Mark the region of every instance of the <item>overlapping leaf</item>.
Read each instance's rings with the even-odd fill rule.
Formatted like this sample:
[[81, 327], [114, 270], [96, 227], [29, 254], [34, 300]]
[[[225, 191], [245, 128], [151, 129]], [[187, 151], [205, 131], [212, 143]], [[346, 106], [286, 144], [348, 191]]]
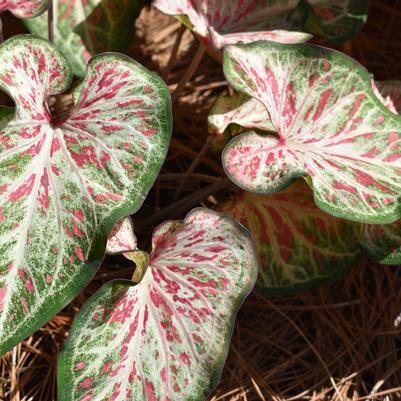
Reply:
[[258, 129], [264, 131], [276, 131], [270, 120], [268, 113], [264, 104], [256, 99], [242, 93], [237, 93], [232, 96], [220, 96], [210, 110], [208, 118], [208, 128], [210, 134], [216, 136], [223, 135], [226, 130], [232, 125], [238, 125], [243, 129]]
[[7, 10], [14, 14], [17, 18], [28, 18], [37, 16], [44, 12], [49, 6], [51, 0], [0, 0], [0, 13]]
[[[141, 8], [144, 0], [53, 0], [54, 17], [53, 18], [55, 43], [71, 63], [74, 73], [82, 78], [85, 74], [86, 63], [93, 55], [108, 51], [125, 52], [132, 40], [135, 19]], [[44, 15], [38, 18], [27, 20], [26, 23], [31, 32], [46, 38], [48, 34], [48, 17]]]
[[28, 36], [17, 36], [0, 46], [0, 86], [9, 93], [16, 103], [15, 115], [1, 120], [0, 151], [0, 218], [1, 222], [0, 249], [1, 264], [0, 287], [0, 355], [42, 325], [76, 295], [94, 274], [104, 255], [107, 237], [116, 220], [134, 212], [139, 208], [154, 181], [167, 152], [171, 128], [171, 107], [167, 87], [159, 78], [132, 60], [122, 55], [110, 54], [97, 56], [89, 63], [86, 77], [75, 93], [76, 104], [70, 116], [63, 119], [56, 119], [49, 113], [46, 102], [47, 98], [66, 89], [72, 76], [71, 70], [62, 54], [46, 40]]
[[224, 204], [219, 210], [235, 218], [251, 231], [254, 238], [259, 259], [259, 274], [257, 284], [266, 296], [281, 295], [291, 293], [298, 290], [303, 290], [335, 279], [359, 260], [363, 254], [359, 244], [363, 234], [363, 225], [332, 217], [315, 206], [313, 199], [312, 192], [302, 178], [284, 191], [270, 196], [243, 192], [233, 200]]
[[155, 0], [153, 4], [162, 12], [169, 15], [184, 16], [189, 20], [189, 26], [207, 45], [211, 45], [216, 49], [222, 49], [224, 45], [233, 44], [240, 42], [246, 43], [261, 39], [278, 41], [285, 43], [297, 43], [307, 41], [312, 36], [306, 33], [295, 31], [295, 26], [302, 26], [307, 17], [307, 10], [303, 7], [297, 7], [299, 0], [265, 0], [256, 2], [252, 0], [196, 0], [192, 1], [186, 0]]
[[130, 217], [124, 217], [117, 221], [113, 227], [109, 235], [106, 248], [106, 252], [111, 255], [120, 254], [120, 253], [129, 252], [137, 249], [137, 240], [134, 231], [133, 223]]
[[232, 180], [244, 189], [255, 192], [272, 193], [287, 187], [296, 177], [309, 175], [313, 183], [315, 201], [320, 208], [336, 216], [369, 223], [392, 223], [401, 216], [399, 197], [401, 189], [401, 119], [387, 110], [373, 92], [370, 77], [366, 70], [354, 61], [338, 52], [307, 45], [284, 45], [271, 42], [257, 42], [249, 45], [228, 46], [225, 55], [224, 69], [227, 80], [238, 90], [256, 98], [266, 106], [277, 135], [259, 135], [254, 132], [248, 132], [234, 138], [227, 146], [223, 155], [223, 162], [227, 173]]
[[[364, 0], [300, 0], [310, 4], [310, 9], [314, 16], [318, 17], [319, 27], [323, 32], [318, 32], [326, 39], [331, 42], [337, 44], [349, 39], [353, 36], [358, 33], [366, 21], [369, 7], [369, 0]], [[314, 31], [312, 27], [311, 31]]]
[[107, 284], [89, 300], [75, 319], [71, 333], [59, 357], [59, 401], [117, 400], [121, 401], [142, 400], [203, 400], [217, 383], [228, 349], [233, 323], [237, 309], [254, 284], [257, 272], [256, 256], [249, 233], [235, 221], [206, 209], [195, 209], [186, 218], [183, 223], [169, 222], [163, 224], [153, 233], [153, 250], [150, 256], [149, 266], [141, 282], [135, 286], [129, 281], [117, 280]]

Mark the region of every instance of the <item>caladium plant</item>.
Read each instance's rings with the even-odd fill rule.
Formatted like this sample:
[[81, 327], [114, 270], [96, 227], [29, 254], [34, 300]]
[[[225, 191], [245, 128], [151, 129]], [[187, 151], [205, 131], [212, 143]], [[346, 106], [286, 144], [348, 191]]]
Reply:
[[[126, 50], [131, 42], [134, 32], [134, 22], [140, 11], [144, 0], [53, 0], [53, 21], [54, 42], [70, 62], [75, 75], [81, 77], [85, 75], [87, 61], [96, 54], [108, 51], [115, 51], [122, 52]], [[48, 19], [45, 14], [37, 18], [26, 20], [26, 24], [32, 33], [47, 38], [48, 32]]]
[[298, 0], [263, 0], [259, 1], [249, 0], [197, 0], [193, 1], [187, 0], [154, 0], [153, 5], [165, 14], [177, 16], [208, 46], [210, 51], [219, 51], [226, 45], [241, 42], [246, 43], [261, 39], [272, 40], [287, 43], [297, 43], [309, 40], [312, 36], [306, 32], [295, 32], [295, 25], [299, 25], [298, 20], [306, 20], [307, 12], [304, 6], [297, 7]]
[[217, 383], [227, 352], [237, 309], [254, 284], [257, 272], [256, 256], [250, 235], [244, 228], [233, 220], [210, 210], [198, 208], [192, 211], [182, 223], [172, 221], [164, 223], [154, 231], [148, 269], [138, 285], [126, 280], [116, 280], [107, 284], [85, 304], [75, 319], [70, 336], [59, 356], [59, 401], [122, 400], [203, 400]]
[[167, 87], [161, 79], [128, 57], [112, 53], [93, 57], [88, 65], [86, 77], [74, 91], [75, 105], [69, 116], [54, 118], [49, 111], [46, 101], [49, 96], [60, 93], [69, 86], [72, 72], [64, 56], [49, 42], [40, 38], [22, 35], [11, 39], [0, 46], [0, 87], [9, 93], [17, 106], [14, 112], [1, 119], [0, 154], [0, 215], [2, 232], [1, 236], [0, 317], [0, 355], [43, 324], [77, 294], [94, 275], [104, 255], [107, 237], [116, 220], [137, 210], [151, 187], [165, 158], [171, 134], [171, 103]]
[[263, 294], [269, 297], [277, 295], [283, 295], [310, 288], [334, 280], [363, 258], [362, 249], [359, 245], [363, 235], [363, 225], [330, 216], [317, 208], [313, 200], [312, 191], [303, 179], [299, 179], [295, 183], [284, 191], [271, 195], [264, 195], [244, 192], [236, 196], [233, 200], [226, 202], [219, 207], [219, 211], [227, 214], [236, 219], [249, 229], [255, 241], [259, 260], [259, 273], [257, 284]]
[[401, 186], [401, 148], [399, 138], [401, 131], [401, 118], [388, 110], [373, 92], [370, 76], [362, 66], [339, 52], [310, 45], [288, 45], [262, 41], [246, 45], [228, 46], [225, 53], [224, 69], [227, 79], [235, 89], [257, 99], [265, 105], [275, 130], [276, 135], [260, 135], [251, 131], [237, 136], [227, 145], [223, 154], [223, 163], [229, 177], [242, 188], [252, 192], [272, 193], [284, 189], [297, 177], [308, 175], [313, 183], [314, 197], [316, 204], [325, 211], [336, 216], [368, 223], [392, 223], [401, 216], [399, 197]]
[[49, 6], [51, 0], [0, 0], [0, 13], [5, 11], [9, 11], [14, 15], [19, 18], [28, 18], [37, 16], [44, 12]]

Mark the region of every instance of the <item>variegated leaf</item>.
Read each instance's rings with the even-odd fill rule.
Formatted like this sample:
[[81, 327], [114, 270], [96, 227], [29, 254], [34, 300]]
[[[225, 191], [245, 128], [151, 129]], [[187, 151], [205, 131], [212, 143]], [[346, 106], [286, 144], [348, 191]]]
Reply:
[[120, 254], [125, 252], [129, 252], [137, 249], [137, 240], [134, 232], [134, 228], [133, 223], [130, 217], [124, 217], [117, 221], [113, 227], [108, 237], [106, 249], [106, 252], [111, 255]]
[[[376, 259], [381, 261], [381, 263], [395, 265], [401, 264], [401, 219], [392, 224], [382, 225], [366, 225], [365, 230], [365, 236], [362, 244], [366, 251]], [[401, 113], [401, 81], [375, 81], [373, 87], [374, 91], [382, 100], [386, 107], [391, 111], [395, 113]]]
[[302, 26], [307, 17], [307, 10], [303, 7], [297, 7], [299, 0], [263, 0], [259, 1], [249, 0], [193, 0], [156, 0], [152, 3], [162, 12], [169, 15], [184, 16], [189, 19], [189, 26], [206, 44], [220, 50], [226, 45], [241, 42], [247, 43], [262, 39], [279, 41], [285, 43], [300, 43], [310, 39], [311, 35], [304, 32], [295, 32], [295, 27]]
[[167, 152], [171, 128], [171, 105], [167, 87], [158, 77], [127, 57], [112, 53], [95, 57], [89, 63], [86, 78], [76, 90], [76, 104], [69, 116], [58, 120], [49, 113], [46, 101], [49, 96], [59, 93], [68, 87], [73, 74], [66, 60], [54, 45], [43, 39], [23, 35], [12, 38], [0, 46], [0, 87], [9, 93], [16, 105], [15, 115], [1, 121], [0, 147], [0, 218], [1, 222], [0, 249], [1, 264], [0, 285], [0, 355], [43, 324], [77, 294], [94, 275], [103, 257], [109, 232], [118, 218], [134, 213], [139, 208], [155, 179]]
[[311, 190], [302, 178], [284, 191], [269, 196], [244, 192], [238, 195], [234, 200], [227, 202], [219, 208], [219, 211], [226, 213], [239, 221], [250, 230], [256, 243], [256, 247], [259, 259], [259, 274], [257, 284], [266, 296], [282, 295], [313, 287], [335, 279], [351, 267], [363, 256], [359, 244], [363, 234], [363, 225], [334, 217], [328, 215], [315, 206]]
[[[321, 33], [324, 37], [326, 39], [332, 43], [340, 43], [349, 39], [359, 32], [366, 21], [369, 7], [369, 0], [300, 0], [310, 4], [310, 10], [314, 16], [318, 18], [320, 24], [319, 28], [323, 31]], [[307, 26], [313, 34], [314, 28]]]
[[17, 17], [20, 18], [28, 18], [37, 16], [44, 12], [49, 6], [51, 0], [0, 0], [0, 13], [5, 11], [9, 11]]
[[[86, 63], [93, 55], [108, 51], [115, 51], [122, 52], [126, 51], [132, 40], [135, 20], [143, 4], [143, 0], [53, 0], [53, 7], [54, 39], [55, 43], [71, 63], [74, 73], [82, 78], [85, 74]], [[47, 38], [48, 32], [48, 20], [47, 15], [28, 20], [26, 24], [32, 33]]]
[[223, 135], [227, 128], [234, 124], [234, 126], [240, 126], [242, 130], [251, 129], [258, 129], [264, 131], [275, 131], [275, 129], [271, 122], [266, 108], [263, 103], [254, 98], [242, 93], [237, 93], [233, 96], [220, 96], [210, 110], [208, 118], [208, 129], [210, 134], [216, 136]]
[[245, 297], [253, 287], [257, 272], [257, 262], [252, 240], [248, 232], [233, 220], [206, 209], [195, 209], [181, 222], [167, 222], [158, 227], [153, 235], [153, 250], [150, 256], [149, 266], [141, 282], [135, 286], [129, 281], [117, 280], [107, 284], [87, 302], [75, 319], [71, 333], [59, 357], [59, 401], [114, 401], [148, 400], [156, 401], [203, 400], [217, 383], [226, 357], [236, 312]]
[[401, 186], [401, 119], [387, 110], [379, 99], [374, 95], [369, 74], [363, 67], [339, 52], [310, 45], [285, 45], [272, 42], [256, 42], [248, 45], [230, 46], [226, 48], [224, 67], [226, 77], [234, 88], [256, 98], [266, 106], [277, 135], [259, 135], [254, 132], [247, 132], [236, 137], [227, 145], [223, 154], [223, 163], [229, 177], [244, 189], [255, 192], [272, 193], [287, 187], [296, 177], [309, 175], [313, 183], [314, 198], [317, 205], [325, 211], [339, 217], [369, 223], [392, 223], [401, 216], [399, 197]]

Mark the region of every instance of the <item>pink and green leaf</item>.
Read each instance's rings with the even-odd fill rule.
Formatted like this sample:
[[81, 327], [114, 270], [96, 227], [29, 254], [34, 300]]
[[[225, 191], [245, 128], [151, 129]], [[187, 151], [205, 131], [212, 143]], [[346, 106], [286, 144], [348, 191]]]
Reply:
[[[309, 10], [309, 18], [306, 25], [306, 29], [310, 32], [315, 33], [332, 43], [338, 44], [350, 39], [358, 33], [365, 23], [367, 19], [369, 4], [369, 0], [300, 0], [306, 5]], [[317, 21], [316, 25], [313, 23]]]
[[[82, 77], [85, 75], [86, 64], [93, 55], [104, 52], [110, 51], [125, 52], [133, 39], [135, 19], [139, 13], [144, 0], [53, 0], [54, 18], [53, 17], [55, 43], [70, 62], [75, 75]], [[45, 14], [40, 17], [25, 21], [31, 32], [47, 39], [48, 31], [48, 19]]]
[[106, 253], [113, 255], [133, 251], [137, 249], [137, 240], [134, 232], [134, 228], [133, 223], [130, 217], [124, 217], [117, 221], [114, 225], [108, 237], [106, 249]]
[[217, 383], [226, 357], [236, 312], [244, 299], [253, 287], [257, 273], [257, 262], [252, 240], [248, 232], [234, 220], [206, 209], [195, 209], [185, 219], [183, 223], [169, 222], [163, 224], [153, 233], [153, 247], [147, 271], [138, 286], [129, 281], [118, 280], [108, 283], [86, 303], [75, 319], [71, 332], [59, 357], [58, 375], [59, 401], [117, 400], [121, 401], [178, 400], [199, 401], [204, 400]]
[[285, 45], [272, 42], [256, 42], [248, 45], [227, 46], [225, 53], [224, 70], [229, 83], [237, 90], [255, 98], [264, 104], [269, 113], [276, 135], [260, 135], [254, 132], [247, 132], [232, 139], [223, 152], [223, 163], [229, 177], [243, 189], [254, 192], [273, 193], [286, 188], [296, 177], [309, 176], [313, 184], [315, 203], [323, 210], [335, 216], [368, 223], [391, 223], [401, 217], [399, 194], [401, 190], [401, 118], [388, 111], [373, 92], [369, 74], [362, 66], [339, 52], [309, 45]]
[[12, 38], [0, 46], [0, 87], [12, 97], [16, 105], [15, 114], [1, 119], [0, 152], [0, 214], [1, 224], [0, 251], [1, 262], [0, 287], [0, 354], [5, 352], [42, 325], [70, 301], [93, 277], [104, 255], [108, 235], [117, 219], [135, 212], [141, 205], [152, 185], [165, 158], [171, 134], [171, 105], [168, 89], [162, 80], [128, 57], [111, 53], [94, 57], [88, 65], [86, 77], [76, 90], [76, 103], [69, 117], [58, 119], [51, 115], [47, 106], [47, 98], [68, 88], [73, 74], [65, 58], [54, 45], [43, 39], [23, 35]]
[[28, 18], [35, 17], [41, 14], [46, 11], [50, 4], [50, 0], [0, 0], [0, 13], [5, 11], [9, 11], [18, 18]]
[[337, 278], [361, 259], [362, 253], [359, 243], [363, 234], [363, 225], [330, 216], [317, 208], [313, 200], [312, 192], [303, 179], [299, 179], [290, 187], [279, 193], [268, 196], [264, 195], [244, 192], [221, 206], [218, 211], [228, 214], [236, 219], [249, 229], [255, 241], [259, 262], [259, 273], [257, 283], [263, 294], [269, 297], [277, 295], [283, 295], [310, 288], [333, 280]]
[[193, 1], [187, 0], [154, 0], [153, 5], [165, 14], [184, 17], [188, 20], [187, 25], [208, 45], [212, 45], [213, 48], [220, 50], [226, 45], [240, 42], [247, 43], [262, 39], [267, 40], [274, 40], [285, 43], [298, 43], [307, 41], [311, 38], [310, 34], [303, 32], [295, 32], [297, 27], [302, 26], [307, 17], [307, 13], [304, 7], [298, 7], [299, 0], [265, 0], [256, 2], [252, 0], [197, 0]]
[[265, 131], [274, 131], [275, 129], [271, 122], [266, 108], [263, 103], [254, 98], [242, 93], [237, 93], [232, 96], [220, 96], [210, 110], [208, 118], [208, 129], [210, 134], [216, 136], [220, 136], [224, 134], [227, 129], [239, 126], [241, 130], [251, 129]]

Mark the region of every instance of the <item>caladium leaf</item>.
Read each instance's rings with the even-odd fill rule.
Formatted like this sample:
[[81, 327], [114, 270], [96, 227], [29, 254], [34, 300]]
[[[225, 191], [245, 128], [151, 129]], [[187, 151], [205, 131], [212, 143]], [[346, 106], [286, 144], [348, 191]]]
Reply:
[[138, 400], [203, 400], [217, 383], [227, 353], [235, 316], [240, 304], [253, 287], [257, 272], [257, 262], [252, 240], [248, 232], [234, 220], [206, 209], [195, 209], [185, 219], [183, 223], [167, 222], [158, 227], [153, 234], [153, 246], [148, 268], [141, 282], [135, 286], [129, 281], [118, 280], [108, 283], [86, 303], [75, 319], [70, 336], [67, 340], [59, 357], [59, 401], [117, 400], [123, 401]]
[[219, 211], [226, 213], [239, 221], [250, 230], [256, 243], [256, 247], [259, 259], [259, 274], [257, 284], [266, 296], [283, 295], [310, 288], [335, 279], [361, 259], [362, 253], [359, 244], [363, 234], [363, 225], [327, 215], [314, 204], [312, 192], [303, 179], [300, 179], [290, 187], [279, 193], [268, 196], [246, 192], [239, 194], [236, 198], [220, 206]]
[[227, 46], [225, 54], [224, 69], [227, 79], [235, 89], [259, 100], [266, 106], [277, 135], [259, 135], [254, 132], [247, 132], [232, 139], [223, 152], [223, 163], [229, 177], [242, 188], [254, 192], [272, 193], [287, 187], [296, 177], [308, 175], [313, 183], [314, 197], [316, 204], [325, 211], [339, 217], [369, 223], [392, 223], [401, 216], [399, 194], [401, 190], [401, 119], [387, 110], [379, 99], [374, 95], [369, 74], [363, 67], [339, 52], [309, 45], [285, 45], [272, 42], [257, 42], [247, 45]]
[[[54, 39], [55, 43], [71, 63], [74, 74], [81, 77], [85, 75], [87, 61], [96, 54], [108, 51], [125, 52], [132, 41], [135, 19], [139, 13], [144, 1], [142, 0], [53, 0], [54, 15], [53, 20]], [[48, 32], [48, 17], [44, 15], [37, 18], [26, 20], [26, 24], [32, 33], [47, 38]]]
[[0, 0], [0, 13], [5, 11], [9, 11], [18, 18], [28, 18], [37, 16], [44, 12], [49, 6], [51, 0]]
[[[365, 230], [365, 235], [362, 244], [366, 251], [376, 259], [381, 261], [384, 264], [396, 265], [401, 264], [401, 219], [392, 224], [380, 225], [366, 225]], [[401, 81], [374, 81], [373, 88], [376, 94], [383, 102], [388, 109], [395, 113], [401, 113]]]
[[216, 136], [223, 135], [227, 128], [230, 128], [234, 123], [234, 127], [239, 125], [243, 131], [247, 129], [258, 129], [264, 131], [276, 131], [270, 120], [267, 110], [263, 103], [254, 98], [242, 93], [237, 93], [232, 96], [220, 96], [210, 110], [208, 118], [208, 129], [210, 134]]
[[[322, 30], [322, 32], [317, 32], [324, 36], [324, 38], [332, 43], [337, 44], [341, 43], [349, 39], [359, 32], [366, 21], [369, 7], [369, 1], [367, 0], [307, 0], [300, 0], [310, 5], [309, 9], [312, 15], [316, 16], [319, 22], [319, 31]], [[311, 32], [315, 33], [313, 27], [308, 24], [306, 28]]]
[[179, 16], [185, 16], [188, 20], [190, 28], [208, 45], [220, 50], [226, 45], [241, 42], [247, 43], [262, 39], [279, 41], [285, 43], [300, 43], [310, 39], [311, 35], [307, 33], [294, 31], [295, 25], [302, 26], [307, 17], [307, 13], [305, 7], [297, 8], [299, 0], [264, 0], [260, 1], [248, 0], [197, 0], [193, 1], [187, 0], [155, 0], [152, 4], [165, 14]]
[[0, 216], [2, 230], [0, 240], [1, 273], [0, 278], [0, 355], [6, 351], [43, 324], [69, 302], [94, 275], [104, 255], [108, 233], [119, 218], [133, 213], [139, 208], [155, 179], [167, 152], [171, 131], [171, 106], [168, 88], [158, 77], [127, 57], [112, 53], [95, 57], [89, 62], [86, 78], [76, 90], [76, 104], [69, 117], [58, 119], [49, 114], [46, 101], [49, 96], [59, 93], [68, 87], [72, 74], [66, 60], [56, 47], [44, 39], [22, 35], [11, 39], [0, 46], [0, 87], [9, 93], [16, 105], [15, 115], [1, 121], [0, 150]]
[[124, 217], [117, 221], [113, 227], [110, 233], [107, 241], [106, 252], [111, 255], [120, 254], [125, 252], [129, 252], [137, 249], [137, 240], [134, 231], [133, 223], [130, 217]]

